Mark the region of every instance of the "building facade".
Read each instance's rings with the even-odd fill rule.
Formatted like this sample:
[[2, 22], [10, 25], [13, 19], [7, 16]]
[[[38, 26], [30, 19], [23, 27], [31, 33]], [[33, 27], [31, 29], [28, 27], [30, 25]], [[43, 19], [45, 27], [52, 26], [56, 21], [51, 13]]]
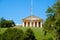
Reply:
[[41, 27], [42, 29], [42, 19], [39, 18], [39, 17], [32, 15], [33, 16], [29, 16], [25, 18], [21, 21], [23, 21], [23, 25], [22, 23], [23, 27]]

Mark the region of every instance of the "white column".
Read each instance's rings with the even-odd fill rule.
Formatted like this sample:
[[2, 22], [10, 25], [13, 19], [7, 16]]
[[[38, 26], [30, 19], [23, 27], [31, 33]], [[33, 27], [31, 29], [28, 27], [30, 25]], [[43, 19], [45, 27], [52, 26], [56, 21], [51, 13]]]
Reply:
[[32, 22], [30, 22], [30, 28], [32, 26]]
[[24, 21], [22, 25], [24, 28]]
[[28, 22], [26, 22], [26, 27], [28, 27]]
[[38, 22], [37, 23], [37, 27], [39, 27]]
[[33, 27], [35, 27], [35, 22], [33, 22]]
[[42, 23], [41, 21], [40, 26], [42, 29]]

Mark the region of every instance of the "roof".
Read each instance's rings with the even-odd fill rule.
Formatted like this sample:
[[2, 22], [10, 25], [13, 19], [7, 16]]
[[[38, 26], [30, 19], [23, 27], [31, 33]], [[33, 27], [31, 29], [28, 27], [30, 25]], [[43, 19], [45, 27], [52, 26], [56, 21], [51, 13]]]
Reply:
[[24, 20], [42, 20], [42, 19], [36, 16], [32, 15], [30, 16], [29, 16], [23, 19]]

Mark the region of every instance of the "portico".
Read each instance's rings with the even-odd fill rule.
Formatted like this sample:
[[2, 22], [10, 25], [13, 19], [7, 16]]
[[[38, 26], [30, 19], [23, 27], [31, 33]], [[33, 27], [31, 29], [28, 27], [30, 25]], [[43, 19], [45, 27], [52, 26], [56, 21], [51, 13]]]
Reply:
[[35, 16], [30, 16], [23, 19], [23, 27], [41, 27], [42, 29], [42, 19], [39, 18]]

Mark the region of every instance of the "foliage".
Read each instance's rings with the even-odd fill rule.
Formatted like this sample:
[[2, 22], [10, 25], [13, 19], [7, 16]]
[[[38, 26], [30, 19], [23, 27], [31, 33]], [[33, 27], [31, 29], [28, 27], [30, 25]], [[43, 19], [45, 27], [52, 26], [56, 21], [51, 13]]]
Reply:
[[60, 1], [58, 0], [58, 1], [54, 3], [52, 7], [48, 7], [47, 12], [46, 10], [47, 16], [47, 18], [44, 24], [44, 30], [51, 33], [55, 34], [55, 35], [57, 39], [58, 40], [60, 40], [59, 37], [60, 39], [60, 33], [59, 35], [60, 31]]
[[9, 28], [2, 34], [0, 34], [0, 40], [36, 40], [36, 39], [32, 30], [33, 29], [30, 29], [26, 30], [25, 34], [21, 29], [13, 28]]
[[36, 40], [36, 39], [33, 32], [31, 28], [27, 29], [26, 33], [24, 34], [26, 34], [24, 40]]
[[[17, 27], [16, 30], [19, 31], [17, 30], [22, 30], [23, 32], [23, 38], [27, 37], [26, 36], [26, 33], [27, 29], [31, 28], [33, 32], [36, 39], [39, 40], [43, 40], [44, 37], [45, 39], [44, 34], [43, 28], [38, 28], [40, 27], [36, 28], [38, 27], [25, 27], [15, 26]], [[48, 33], [47, 33], [46, 37], [47, 39], [46, 40], [50, 39], [52, 36], [53, 40], [55, 39], [53, 35], [55, 34], [53, 33], [54, 34]], [[0, 34], [3, 35], [3, 34], [6, 35], [4, 33], [9, 29], [11, 28], [0, 28], [1, 29]], [[10, 34], [13, 35], [17, 32], [15, 32], [13, 31], [13, 33]], [[13, 28], [11, 29], [13, 30]], [[14, 28], [14, 30], [15, 30], [15, 29]], [[0, 35], [0, 37], [1, 37], [1, 36]], [[14, 37], [15, 37], [15, 36], [14, 35]], [[2, 36], [2, 38], [3, 38], [3, 37]]]
[[2, 35], [2, 40], [23, 40], [24, 35], [22, 34], [24, 34], [22, 30], [20, 29], [12, 28], [10, 28], [6, 30]]
[[7, 28], [15, 26], [15, 22], [14, 24], [13, 20], [7, 20], [3, 18], [1, 18], [0, 21], [0, 28], [6, 28], [7, 26]]

